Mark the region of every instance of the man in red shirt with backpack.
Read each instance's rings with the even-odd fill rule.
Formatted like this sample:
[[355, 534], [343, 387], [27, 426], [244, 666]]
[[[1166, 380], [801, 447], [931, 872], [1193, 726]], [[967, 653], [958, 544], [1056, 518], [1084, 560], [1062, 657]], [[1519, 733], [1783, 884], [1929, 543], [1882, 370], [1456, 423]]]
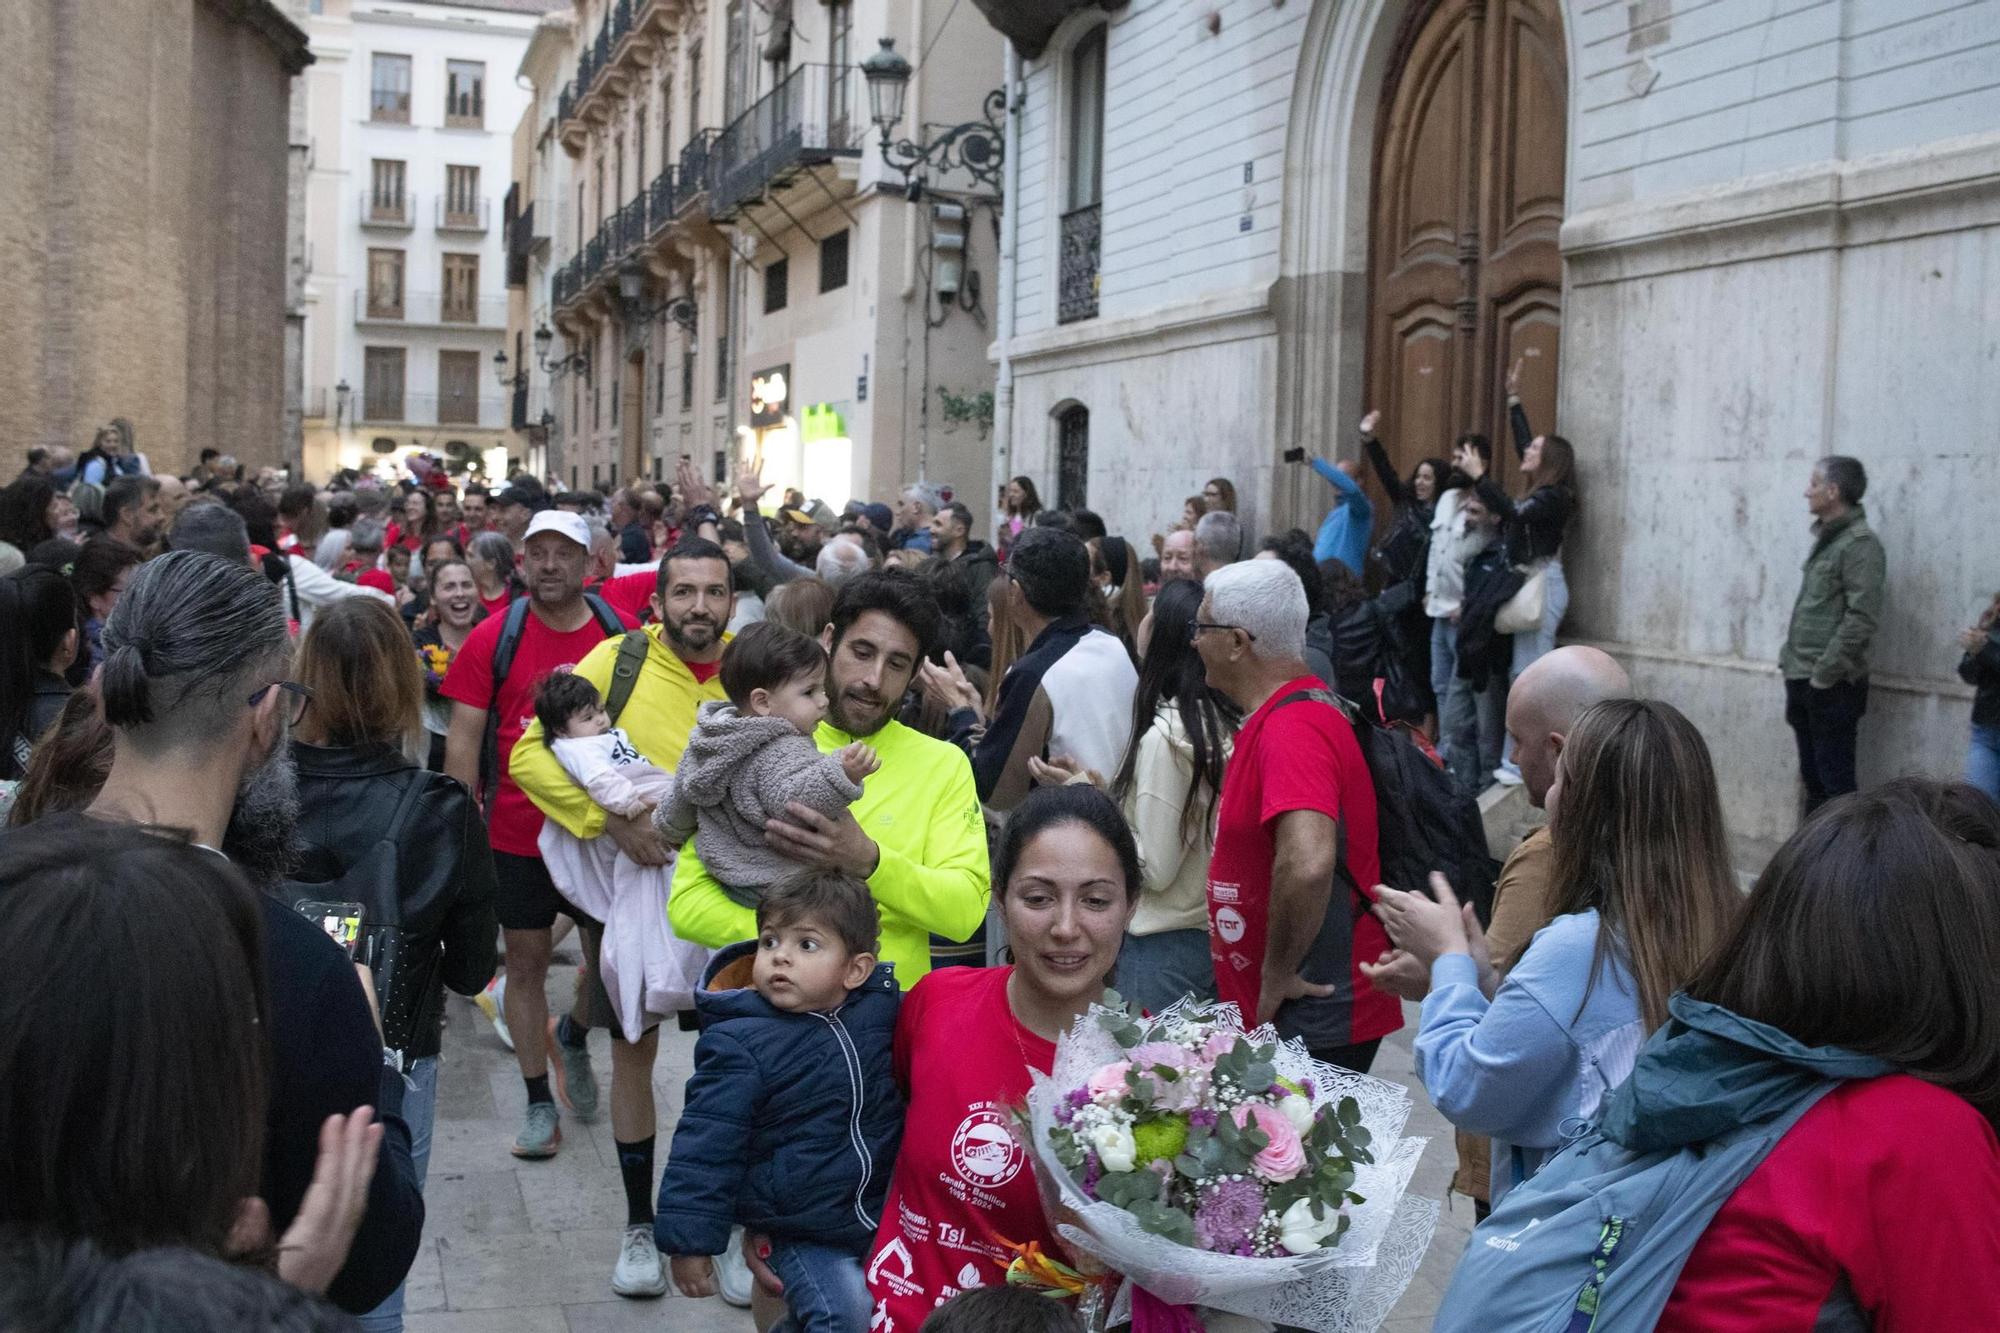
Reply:
[[1366, 984], [1358, 965], [1376, 960], [1388, 945], [1385, 931], [1369, 910], [1368, 893], [1381, 877], [1374, 784], [1350, 720], [1303, 660], [1307, 604], [1298, 576], [1281, 561], [1249, 561], [1225, 566], [1209, 576], [1192, 636], [1210, 684], [1234, 701], [1245, 715], [1225, 773], [1207, 889], [1211, 948], [1219, 999], [1237, 1004], [1247, 1026], [1274, 1020], [1281, 1036], [1300, 1038], [1318, 1060], [1366, 1072], [1383, 1037], [1401, 1028], [1400, 1003]]

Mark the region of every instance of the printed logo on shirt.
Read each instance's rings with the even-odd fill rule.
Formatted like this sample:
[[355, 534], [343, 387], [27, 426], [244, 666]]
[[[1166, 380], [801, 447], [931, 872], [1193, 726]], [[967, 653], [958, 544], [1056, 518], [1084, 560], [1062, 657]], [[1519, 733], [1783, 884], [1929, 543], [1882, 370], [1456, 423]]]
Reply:
[[867, 1269], [867, 1277], [870, 1283], [882, 1285], [898, 1296], [913, 1296], [921, 1293], [921, 1285], [913, 1279], [914, 1267], [911, 1252], [900, 1237], [892, 1239], [878, 1250]]
[[1220, 903], [1236, 903], [1240, 901], [1240, 886], [1232, 883], [1211, 882], [1208, 887], [1208, 895], [1214, 901]]
[[1024, 1164], [1024, 1152], [1014, 1137], [1004, 1116], [996, 1110], [975, 1110], [964, 1119], [953, 1136], [950, 1152], [953, 1166], [963, 1180], [976, 1187], [992, 1189], [1005, 1185], [1018, 1175]]
[[976, 1289], [984, 1285], [976, 1268], [968, 1263], [960, 1271], [953, 1283], [946, 1283], [933, 1303], [934, 1308], [941, 1306], [967, 1290]]
[[1233, 951], [1227, 956], [1227, 960], [1234, 969], [1240, 972], [1249, 970], [1252, 961], [1239, 951]]
[[1243, 916], [1234, 907], [1224, 907], [1217, 910], [1215, 917], [1215, 928], [1220, 937], [1229, 944], [1239, 943], [1244, 937], [1247, 930], [1247, 924]]

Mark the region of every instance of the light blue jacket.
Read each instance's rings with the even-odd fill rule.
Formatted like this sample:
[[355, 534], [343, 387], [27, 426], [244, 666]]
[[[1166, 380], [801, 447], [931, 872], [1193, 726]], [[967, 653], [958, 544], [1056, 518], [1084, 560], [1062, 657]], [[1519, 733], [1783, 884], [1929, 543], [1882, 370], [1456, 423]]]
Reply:
[[1620, 948], [1613, 947], [1595, 987], [1590, 985], [1600, 922], [1595, 910], [1559, 917], [1538, 933], [1489, 1003], [1480, 991], [1473, 961], [1461, 953], [1436, 958], [1414, 1048], [1416, 1070], [1437, 1109], [1460, 1130], [1493, 1138], [1492, 1202], [1497, 1206], [1507, 1189], [1531, 1176], [1601, 1108], [1607, 1094], [1629, 1075], [1646, 1034], [1636, 989]]
[[1325, 460], [1315, 457], [1310, 460], [1313, 470], [1333, 485], [1341, 495], [1320, 526], [1314, 545], [1315, 561], [1338, 559], [1359, 577], [1363, 574], [1369, 540], [1372, 532], [1373, 514], [1372, 503], [1358, 483]]

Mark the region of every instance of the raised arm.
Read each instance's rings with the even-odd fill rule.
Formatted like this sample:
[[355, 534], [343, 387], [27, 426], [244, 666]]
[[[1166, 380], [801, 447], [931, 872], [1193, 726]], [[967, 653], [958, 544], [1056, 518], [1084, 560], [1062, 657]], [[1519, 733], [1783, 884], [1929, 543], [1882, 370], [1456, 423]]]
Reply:
[[1401, 506], [1412, 502], [1413, 498], [1406, 484], [1397, 474], [1389, 458], [1385, 447], [1375, 432], [1380, 413], [1372, 410], [1359, 424], [1364, 453], [1392, 504]]
[[742, 522], [752, 562], [769, 577], [780, 583], [814, 576], [814, 570], [788, 560], [777, 550], [758, 507], [759, 498], [768, 487], [763, 485], [758, 469], [746, 467], [738, 479], [738, 498], [742, 507]]

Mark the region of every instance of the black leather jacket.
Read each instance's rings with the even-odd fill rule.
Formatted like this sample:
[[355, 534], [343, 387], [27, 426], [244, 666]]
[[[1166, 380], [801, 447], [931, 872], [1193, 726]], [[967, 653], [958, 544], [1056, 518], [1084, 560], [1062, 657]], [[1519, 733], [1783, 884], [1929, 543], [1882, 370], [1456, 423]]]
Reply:
[[[403, 793], [411, 782], [424, 784], [400, 838], [396, 881], [376, 887], [377, 894], [395, 893], [403, 930], [401, 958], [390, 974], [375, 977], [386, 1044], [413, 1059], [440, 1053], [444, 986], [464, 995], [476, 995], [492, 978], [497, 963], [493, 865], [487, 837], [475, 804], [456, 779], [418, 768], [391, 746], [318, 747], [294, 740], [292, 747], [298, 770], [300, 859], [294, 881], [333, 881], [370, 852], [390, 827]], [[385, 920], [385, 900], [364, 897], [367, 920]]]

